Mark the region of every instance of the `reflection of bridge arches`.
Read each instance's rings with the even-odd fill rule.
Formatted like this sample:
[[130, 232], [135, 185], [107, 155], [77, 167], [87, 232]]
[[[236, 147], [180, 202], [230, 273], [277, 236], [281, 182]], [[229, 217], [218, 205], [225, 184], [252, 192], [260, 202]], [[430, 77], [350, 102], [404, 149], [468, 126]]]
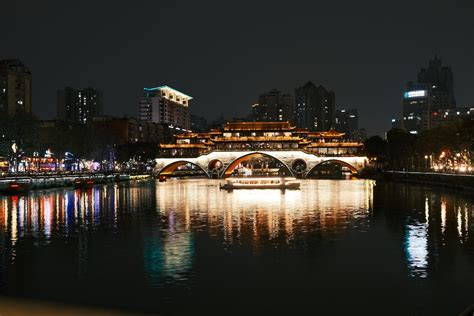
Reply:
[[272, 155], [266, 153], [256, 152], [251, 152], [251, 153], [243, 155], [235, 159], [227, 166], [222, 175], [222, 177], [226, 177], [230, 176], [234, 169], [242, 162], [251, 158], [256, 158], [265, 157], [273, 159], [279, 162], [286, 170], [291, 176], [295, 176], [294, 175], [291, 169], [281, 160]]
[[207, 171], [203, 168], [197, 164], [193, 162], [185, 160], [179, 160], [171, 163], [162, 168], [160, 172], [157, 174], [161, 175], [170, 176], [175, 170], [181, 166], [189, 164], [195, 166], [204, 172], [205, 176], [209, 178], [209, 175]]
[[330, 159], [321, 162], [315, 165], [306, 175], [306, 177], [308, 177], [320, 168], [321, 166], [326, 165], [334, 164], [343, 166], [348, 168], [350, 171], [352, 175], [358, 175], [358, 170], [356, 167], [349, 163], [338, 159]]

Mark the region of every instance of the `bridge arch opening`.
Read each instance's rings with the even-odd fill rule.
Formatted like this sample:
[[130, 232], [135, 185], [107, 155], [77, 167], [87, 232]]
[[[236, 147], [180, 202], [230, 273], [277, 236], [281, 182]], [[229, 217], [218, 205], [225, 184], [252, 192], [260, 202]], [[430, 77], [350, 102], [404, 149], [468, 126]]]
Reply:
[[298, 173], [302, 173], [307, 170], [307, 164], [305, 160], [300, 158], [297, 158], [292, 162], [291, 167], [293, 171]]
[[192, 162], [184, 160], [180, 160], [171, 163], [167, 165], [160, 170], [158, 174], [168, 177], [177, 176], [175, 177], [184, 176], [201, 176], [209, 178], [208, 173], [200, 166]]
[[279, 159], [269, 154], [257, 152], [253, 152], [237, 158], [228, 165], [223, 174], [223, 177], [238, 176], [294, 176], [292, 170], [283, 162]]
[[208, 167], [209, 171], [219, 171], [223, 169], [224, 165], [221, 160], [217, 159], [213, 159], [208, 163]]
[[349, 177], [357, 177], [359, 173], [357, 169], [351, 164], [347, 162], [341, 160], [335, 159], [331, 159], [322, 162], [313, 167], [307, 174], [305, 178], [317, 178], [322, 179], [326, 178], [333, 179], [341, 179]]

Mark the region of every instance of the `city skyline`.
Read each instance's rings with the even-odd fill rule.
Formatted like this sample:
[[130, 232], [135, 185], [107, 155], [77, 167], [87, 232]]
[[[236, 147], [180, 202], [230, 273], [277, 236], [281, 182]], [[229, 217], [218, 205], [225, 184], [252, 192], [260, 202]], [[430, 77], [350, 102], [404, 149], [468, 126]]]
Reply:
[[[287, 8], [291, 11], [286, 24], [259, 20], [260, 13], [270, 11], [278, 16], [284, 14], [286, 7], [278, 4], [270, 6], [255, 3], [250, 10], [244, 10], [245, 6], [232, 5], [231, 10], [220, 12], [221, 6], [204, 6], [196, 4], [138, 4], [131, 8], [118, 4], [112, 13], [122, 18], [103, 25], [101, 18], [110, 8], [104, 4], [96, 4], [93, 12], [85, 3], [67, 9], [57, 3], [41, 4], [33, 3], [20, 11], [17, 3], [6, 4], [9, 14], [0, 24], [16, 26], [15, 34], [6, 32], [1, 59], [19, 58], [33, 73], [33, 111], [41, 120], [55, 117], [55, 94], [57, 89], [66, 86], [84, 87], [93, 86], [103, 91], [108, 96], [103, 112], [118, 116], [127, 115], [136, 116], [136, 102], [144, 87], [165, 83], [187, 92], [195, 97], [190, 113], [213, 119], [223, 113], [228, 117], [245, 115], [257, 95], [275, 88], [287, 92], [310, 80], [337, 93], [336, 109], [355, 108], [359, 109], [360, 126], [368, 129], [368, 135], [382, 134], [390, 128], [390, 119], [399, 116], [401, 109], [400, 99], [406, 84], [436, 53], [443, 63], [452, 67], [455, 77], [454, 87], [458, 108], [474, 105], [474, 97], [471, 91], [474, 48], [471, 39], [473, 5], [466, 1], [459, 1], [454, 5], [444, 5], [440, 2], [430, 2], [428, 6], [410, 4], [410, 10], [401, 2], [387, 10], [372, 5], [349, 5], [343, 11], [330, 4], [321, 5], [319, 11]], [[172, 44], [166, 49], [162, 49], [161, 40], [150, 43], [149, 36], [155, 33], [163, 35]], [[174, 16], [180, 16], [189, 22], [171, 28]], [[288, 38], [286, 47], [275, 46], [277, 38]], [[333, 26], [332, 21], [346, 20], [344, 26]], [[25, 15], [26, 22], [18, 23], [20, 13]], [[83, 16], [88, 16], [88, 25], [81, 24]], [[145, 44], [151, 44], [149, 49], [135, 49]], [[52, 18], [55, 24], [41, 23]], [[189, 41], [183, 47], [178, 43], [182, 40]], [[194, 24], [199, 27], [193, 28], [186, 27]], [[62, 44], [57, 41], [58, 37], [63, 39]], [[247, 21], [243, 26], [243, 16]]]

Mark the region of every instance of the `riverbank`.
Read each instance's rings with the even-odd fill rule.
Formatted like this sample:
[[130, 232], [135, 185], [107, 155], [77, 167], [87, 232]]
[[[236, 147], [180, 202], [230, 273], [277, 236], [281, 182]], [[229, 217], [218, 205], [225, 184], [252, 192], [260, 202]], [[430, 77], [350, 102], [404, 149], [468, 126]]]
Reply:
[[452, 174], [429, 172], [415, 172], [393, 171], [384, 171], [377, 174], [375, 178], [377, 180], [382, 180], [402, 182], [436, 186], [451, 189], [463, 191], [474, 192], [474, 175], [456, 174]]
[[76, 174], [52, 174], [30, 175], [14, 175], [2, 177], [0, 179], [0, 192], [6, 192], [12, 184], [25, 186], [27, 191], [32, 190], [52, 188], [67, 187], [74, 186], [74, 182], [77, 180], [87, 179], [91, 179], [94, 185], [97, 184], [105, 184], [117, 182], [123, 182], [135, 180], [143, 180], [152, 178], [151, 174], [138, 174], [116, 173], [80, 173]]

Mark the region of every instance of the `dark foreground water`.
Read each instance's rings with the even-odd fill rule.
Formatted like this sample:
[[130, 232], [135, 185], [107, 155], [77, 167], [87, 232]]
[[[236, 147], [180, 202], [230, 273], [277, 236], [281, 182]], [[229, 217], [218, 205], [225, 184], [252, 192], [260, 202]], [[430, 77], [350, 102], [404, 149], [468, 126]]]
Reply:
[[474, 303], [474, 206], [471, 197], [418, 186], [375, 183], [370, 181], [304, 180], [300, 191], [220, 191], [217, 180], [189, 180], [171, 180], [165, 183], [145, 182], [116, 186], [100, 186], [90, 190], [55, 190], [34, 192], [26, 196], [0, 196], [0, 295], [11, 296], [163, 314], [241, 314], [278, 314], [299, 315], [304, 311], [324, 315], [455, 315]]

